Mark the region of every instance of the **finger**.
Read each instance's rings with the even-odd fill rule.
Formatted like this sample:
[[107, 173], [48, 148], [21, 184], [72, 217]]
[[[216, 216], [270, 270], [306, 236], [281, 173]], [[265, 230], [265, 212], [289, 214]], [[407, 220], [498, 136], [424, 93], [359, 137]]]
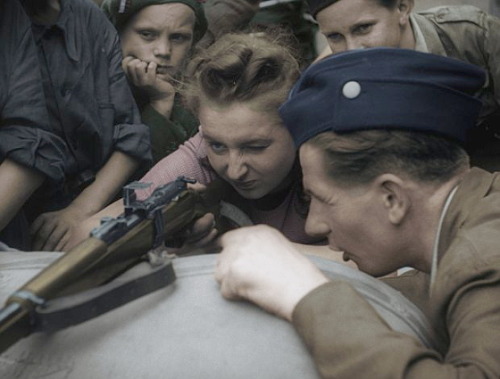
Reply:
[[147, 71], [143, 79], [145, 83], [150, 86], [155, 88], [155, 91], [164, 96], [169, 95], [172, 91], [170, 87], [165, 87], [162, 78], [158, 76], [156, 72], [157, 64], [153, 62], [150, 62], [147, 67]]
[[70, 233], [68, 232], [63, 235], [63, 236], [59, 241], [56, 246], [54, 250], [55, 251], [66, 251], [67, 245], [68, 247], [68, 242], [70, 238]]
[[[192, 244], [196, 245], [198, 247], [206, 246], [206, 245], [210, 244], [217, 238], [218, 234], [218, 230], [214, 228], [208, 234], [194, 242]], [[214, 251], [216, 249], [215, 245], [214, 247]]]
[[194, 183], [189, 183], [187, 184], [187, 188], [197, 191], [202, 191], [206, 189], [206, 185], [205, 185], [201, 183], [198, 182]]
[[229, 277], [226, 276], [221, 282], [220, 287], [220, 291], [223, 297], [229, 300], [238, 300], [242, 299], [242, 296], [240, 296], [234, 284], [233, 280]]
[[226, 232], [220, 237], [218, 242], [221, 247], [225, 248], [236, 243], [237, 245], [241, 234], [246, 232], [243, 230], [247, 228], [239, 228], [237, 229]]
[[225, 250], [222, 250], [220, 254], [217, 256], [216, 265], [215, 263], [214, 277], [216, 281], [220, 284], [221, 284], [226, 275], [227, 269], [227, 258], [225, 252]]
[[127, 76], [130, 81], [133, 81], [133, 75], [132, 71], [134, 70], [135, 65], [139, 63], [141, 61], [135, 57], [129, 56], [122, 60], [122, 67]]
[[142, 86], [144, 81], [143, 78], [146, 71], [147, 64], [144, 62], [138, 60], [137, 62], [134, 61], [130, 67], [130, 72], [134, 81], [137, 85]]
[[125, 71], [129, 70], [128, 69], [129, 64], [135, 59], [138, 59], [132, 56], [128, 56], [124, 58], [123, 57], [122, 64], [122, 69]]
[[32, 244], [32, 248], [35, 250], [42, 250], [48, 238], [56, 227], [56, 223], [49, 220], [49, 221], [44, 222], [37, 230], [34, 236]]
[[149, 62], [149, 64], [147, 64], [145, 74], [145, 79], [149, 82], [153, 84], [156, 78], [156, 74], [157, 64], [154, 62]]
[[129, 64], [130, 76], [132, 80], [133, 83], [138, 86], [142, 86], [143, 84], [143, 78], [144, 76], [146, 71], [147, 63], [136, 59]]
[[43, 214], [38, 217], [35, 220], [31, 225], [30, 228], [30, 234], [32, 235], [36, 235], [42, 227], [46, 221], [46, 217], [45, 214]]
[[44, 245], [42, 246], [42, 250], [45, 251], [54, 251], [57, 245], [62, 238], [67, 232], [69, 228], [65, 227], [57, 226], [48, 237], [45, 241]]
[[199, 237], [197, 238], [201, 238], [215, 227], [215, 218], [213, 214], [211, 213], [207, 213], [196, 221], [191, 228], [190, 233], [195, 239], [198, 235]]
[[235, 234], [231, 232], [229, 232], [224, 234], [218, 239], [217, 244], [221, 249], [220, 253], [217, 256], [215, 267], [215, 272], [216, 280], [220, 283], [228, 274], [233, 264], [234, 260], [238, 258], [238, 250], [239, 244], [231, 244], [231, 235], [228, 239], [226, 236], [228, 233]]
[[206, 214], [206, 215], [198, 219], [190, 228], [185, 231], [184, 236], [184, 245], [190, 245], [195, 243], [200, 240], [206, 236], [214, 229], [215, 223], [212, 218], [208, 216], [210, 214]]

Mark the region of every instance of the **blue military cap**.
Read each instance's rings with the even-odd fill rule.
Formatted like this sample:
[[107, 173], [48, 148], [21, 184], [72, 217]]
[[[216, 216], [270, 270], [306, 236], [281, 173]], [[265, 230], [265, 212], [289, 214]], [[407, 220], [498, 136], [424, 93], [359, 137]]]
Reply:
[[308, 67], [291, 90], [288, 100], [280, 107], [280, 114], [291, 134], [297, 147], [314, 136], [325, 131], [346, 132], [382, 128], [389, 128], [436, 133], [464, 143], [469, 129], [475, 125], [482, 103], [474, 96], [482, 87], [486, 78], [484, 69], [455, 59], [405, 49], [385, 48], [371, 48], [351, 51], [330, 56]]

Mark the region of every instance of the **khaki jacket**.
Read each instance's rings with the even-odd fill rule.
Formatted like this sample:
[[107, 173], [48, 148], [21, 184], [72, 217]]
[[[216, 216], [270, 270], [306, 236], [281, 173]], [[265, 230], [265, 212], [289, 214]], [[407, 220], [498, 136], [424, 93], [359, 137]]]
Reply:
[[250, 21], [259, 10], [260, 0], [207, 0], [204, 4], [204, 10], [208, 23], [208, 28], [207, 32], [201, 41], [197, 44], [198, 48], [205, 48], [226, 33], [240, 30], [248, 25]]
[[500, 378], [500, 372], [500, 255], [500, 174], [491, 174], [479, 169], [472, 169], [460, 185], [447, 211], [439, 239], [438, 262], [435, 281], [430, 293], [426, 290], [427, 276], [421, 275], [395, 278], [400, 290], [410, 289], [409, 296], [419, 304], [428, 315], [431, 322], [440, 332], [443, 346], [440, 352], [428, 349], [411, 337], [392, 331], [367, 302], [347, 283], [332, 281], [314, 290], [299, 302], [293, 313], [293, 324], [307, 345], [323, 378], [433, 378]]
[[[410, 15], [414, 28], [417, 26], [421, 32], [427, 48], [427, 52], [455, 58], [483, 67], [488, 72], [488, 78], [481, 95], [484, 104], [481, 116], [481, 121], [495, 112], [499, 112], [500, 106], [500, 19], [488, 14], [473, 6], [443, 6]], [[417, 47], [418, 45], [418, 33], [417, 36]]]

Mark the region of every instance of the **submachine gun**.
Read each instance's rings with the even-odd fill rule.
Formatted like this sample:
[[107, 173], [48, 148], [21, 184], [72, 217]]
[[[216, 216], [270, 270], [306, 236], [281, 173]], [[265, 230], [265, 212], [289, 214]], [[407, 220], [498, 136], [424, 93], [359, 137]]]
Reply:
[[[172, 236], [188, 227], [198, 218], [209, 212], [216, 214], [216, 223], [220, 215], [219, 209], [221, 198], [228, 187], [220, 181], [214, 181], [203, 191], [195, 191], [187, 188], [187, 184], [195, 182], [182, 176], [178, 179], [158, 188], [145, 200], [137, 200], [135, 190], [148, 185], [137, 181], [124, 188], [124, 213], [117, 217], [103, 219], [100, 226], [92, 231], [90, 236], [55, 261], [8, 298], [5, 307], [0, 310], [0, 354], [21, 339], [36, 331], [51, 331], [79, 323], [96, 316], [170, 283], [176, 279], [170, 259], [165, 253], [164, 244], [166, 236]], [[133, 274], [120, 282], [121, 274], [132, 270], [141, 262], [149, 259], [148, 274]]]

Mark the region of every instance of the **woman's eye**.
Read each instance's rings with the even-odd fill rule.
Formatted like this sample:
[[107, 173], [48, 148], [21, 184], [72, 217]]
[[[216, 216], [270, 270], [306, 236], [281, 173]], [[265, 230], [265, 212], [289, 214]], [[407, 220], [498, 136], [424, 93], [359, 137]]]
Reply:
[[173, 34], [170, 38], [172, 41], [180, 43], [183, 43], [190, 40], [191, 38], [191, 36], [190, 35], [182, 34]]
[[219, 143], [213, 142], [212, 141], [209, 145], [211, 149], [215, 152], [220, 152], [224, 151], [225, 147], [224, 145]]
[[246, 145], [245, 150], [256, 152], [257, 152], [265, 150], [268, 146], [269, 145], [252, 145], [251, 146], [247, 146]]
[[365, 34], [369, 32], [370, 32], [371, 28], [372, 28], [372, 24], [361, 24], [363, 25], [359, 25], [355, 30], [356, 33], [359, 34]]
[[334, 42], [340, 42], [342, 39], [343, 38], [342, 34], [338, 33], [330, 33], [327, 38], [331, 41]]

